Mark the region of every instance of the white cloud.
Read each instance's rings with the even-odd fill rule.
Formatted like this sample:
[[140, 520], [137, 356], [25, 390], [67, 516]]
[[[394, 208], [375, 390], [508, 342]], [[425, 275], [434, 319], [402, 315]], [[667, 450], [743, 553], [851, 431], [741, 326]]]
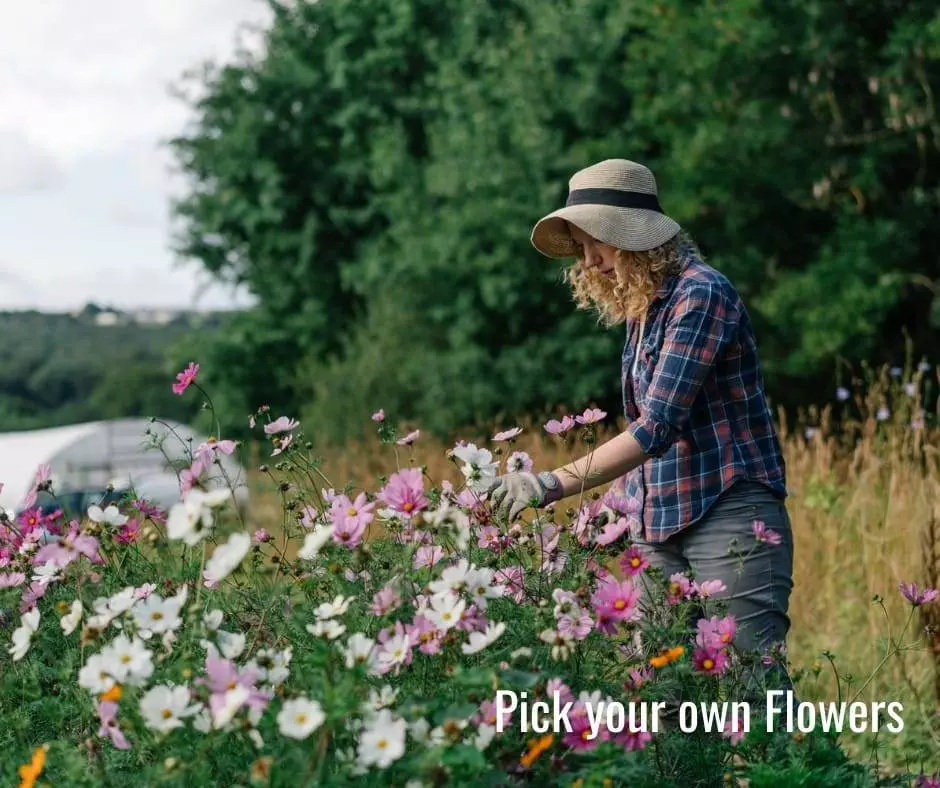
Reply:
[[[189, 110], [170, 95], [169, 88], [187, 70], [208, 59], [228, 59], [234, 50], [237, 30], [245, 23], [266, 23], [270, 14], [263, 0], [45, 0], [41, 2], [0, 1], [0, 218], [0, 307], [59, 308], [79, 306], [88, 294], [101, 293], [114, 304], [189, 305], [198, 289], [198, 268], [174, 269], [170, 243], [168, 201], [175, 184], [168, 171], [169, 156], [161, 141], [183, 129]], [[216, 288], [200, 305], [230, 305], [233, 299], [229, 291]]]

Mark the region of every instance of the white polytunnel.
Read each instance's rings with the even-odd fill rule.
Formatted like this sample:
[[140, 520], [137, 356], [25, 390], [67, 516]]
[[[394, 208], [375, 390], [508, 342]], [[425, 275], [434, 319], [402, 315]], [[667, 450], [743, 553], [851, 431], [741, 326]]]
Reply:
[[[86, 492], [91, 495], [103, 493], [110, 484], [117, 490], [129, 490], [165, 509], [181, 499], [178, 470], [188, 467], [198, 447], [209, 439], [185, 425], [168, 420], [156, 421], [149, 419], [116, 419], [38, 430], [0, 433], [0, 507], [10, 512], [17, 511], [34, 483], [37, 470], [44, 464], [50, 465], [54, 493]], [[234, 489], [241, 505], [247, 500], [247, 473], [235, 457], [216, 452], [221, 464], [213, 464], [205, 475], [209, 487], [225, 486]]]

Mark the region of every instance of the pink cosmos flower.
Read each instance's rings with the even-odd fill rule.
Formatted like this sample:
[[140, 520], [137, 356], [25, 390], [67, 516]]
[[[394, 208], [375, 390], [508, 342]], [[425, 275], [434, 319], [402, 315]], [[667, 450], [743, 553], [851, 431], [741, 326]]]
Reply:
[[[639, 607], [640, 589], [629, 579], [618, 581], [613, 579], [600, 584], [591, 596], [591, 603], [596, 613], [604, 619], [605, 634], [613, 634], [616, 630], [615, 622], [636, 621], [642, 615]], [[601, 625], [599, 620], [597, 627], [601, 630]]]
[[131, 745], [118, 725], [117, 716], [118, 704], [113, 701], [102, 701], [94, 705], [99, 718], [100, 726], [98, 737], [109, 738], [116, 749], [124, 750], [130, 749]]
[[273, 696], [273, 692], [266, 690], [261, 690], [256, 687], [257, 673], [249, 668], [239, 668], [230, 660], [219, 658], [214, 658], [207, 656], [205, 664], [206, 678], [196, 681], [206, 684], [210, 691], [210, 708], [213, 714], [226, 703], [225, 693], [237, 686], [241, 686], [248, 690], [249, 694], [245, 703], [251, 708], [260, 711], [264, 709]]
[[332, 529], [332, 537], [334, 542], [342, 545], [351, 550], [356, 548], [361, 542], [367, 525], [359, 518], [348, 518], [341, 514], [334, 517]]
[[392, 475], [388, 483], [378, 494], [378, 498], [393, 510], [408, 518], [425, 509], [430, 504], [424, 493], [424, 483], [421, 470], [416, 468], [407, 468]]
[[432, 655], [439, 653], [443, 647], [442, 634], [429, 619], [418, 613], [411, 624], [407, 625], [406, 631], [412, 644], [416, 644], [422, 653]]
[[237, 447], [237, 442], [232, 440], [227, 440], [217, 441], [211, 438], [209, 441], [201, 443], [195, 453], [206, 469], [212, 465], [218, 453], [226, 455], [232, 455]]
[[625, 517], [620, 517], [613, 521], [607, 523], [599, 534], [597, 534], [595, 540], [598, 545], [605, 546], [611, 544], [616, 541], [628, 531], [629, 527], [629, 522]]
[[576, 425], [576, 421], [571, 417], [567, 415], [560, 421], [553, 419], [550, 420], [544, 424], [544, 430], [550, 434], [560, 435], [566, 432]]
[[630, 731], [629, 721], [625, 726], [624, 730], [614, 736], [613, 741], [627, 752], [639, 750], [645, 748], [652, 738], [652, 734], [648, 732], [640, 731], [634, 733]]
[[440, 546], [434, 545], [423, 545], [418, 548], [413, 557], [413, 568], [417, 569], [429, 567], [433, 566], [444, 558], [444, 551]]
[[344, 494], [338, 495], [332, 500], [330, 516], [334, 523], [341, 519], [345, 519], [350, 526], [366, 528], [374, 519], [373, 511], [375, 507], [375, 502], [368, 502], [365, 492], [360, 492], [353, 502]]
[[557, 628], [558, 632], [567, 637], [577, 640], [584, 640], [593, 628], [593, 622], [590, 616], [584, 611], [579, 609], [571, 614], [562, 615], [557, 620]]
[[50, 480], [51, 476], [51, 464], [45, 463], [39, 466], [36, 472], [34, 485], [37, 489]]
[[696, 626], [697, 627], [696, 644], [702, 648], [715, 650], [725, 648], [731, 644], [736, 634], [736, 620], [732, 615], [721, 618], [715, 617], [699, 619]]
[[150, 519], [156, 522], [162, 523], [166, 521], [166, 513], [158, 507], [150, 503], [144, 499], [135, 499], [132, 505], [141, 515]]
[[[737, 746], [745, 736], [743, 715], [737, 714], [737, 707], [733, 705], [732, 707], [735, 711], [733, 717], [724, 721], [721, 730], [722, 737], [728, 739], [731, 746]], [[738, 725], [733, 725], [736, 719]]]
[[277, 444], [271, 454], [272, 457], [276, 456], [282, 453], [292, 444], [294, 437], [291, 433], [287, 435], [275, 440]]
[[259, 544], [263, 544], [269, 542], [272, 538], [270, 533], [264, 528], [258, 528], [254, 533], [254, 541]]
[[68, 534], [39, 548], [33, 559], [33, 563], [38, 566], [50, 562], [57, 566], [64, 567], [84, 555], [93, 563], [104, 563], [98, 552], [98, 540], [94, 537], [80, 533], [78, 521], [73, 521]]
[[695, 592], [695, 588], [691, 580], [684, 573], [675, 573], [669, 577], [669, 583], [667, 587], [667, 601], [669, 605], [674, 606], [683, 600], [692, 598]]
[[629, 549], [624, 552], [620, 559], [619, 564], [622, 571], [630, 577], [634, 577], [640, 574], [650, 565], [648, 560], [636, 545], [632, 545]]
[[317, 519], [319, 516], [319, 512], [314, 506], [305, 506], [300, 513], [300, 521], [303, 528], [310, 529], [315, 527]]
[[927, 587], [919, 589], [916, 583], [910, 583], [906, 584], [902, 581], [899, 585], [899, 589], [902, 594], [913, 606], [917, 607], [931, 602], [940, 597], [940, 589]]
[[9, 573], [0, 573], [0, 589], [16, 587], [23, 585], [26, 581], [26, 575], [21, 572], [13, 572]]
[[[611, 572], [595, 558], [591, 556], [585, 564], [586, 567], [600, 583], [607, 582], [608, 580], [615, 579]], [[563, 556], [567, 554], [559, 554]]]
[[492, 438], [493, 441], [498, 442], [507, 441], [511, 440], [517, 436], [523, 431], [522, 428], [515, 427], [508, 430], [497, 432]]
[[569, 702], [573, 702], [575, 698], [572, 692], [562, 679], [556, 677], [548, 680], [546, 684], [546, 697], [552, 701], [557, 693], [559, 705], [562, 706]]
[[200, 369], [199, 365], [191, 361], [187, 368], [176, 374], [177, 382], [172, 385], [172, 392], [177, 395], [182, 395], [185, 391], [195, 380]]
[[374, 412], [371, 416], [372, 421], [377, 422], [383, 422], [385, 419], [385, 413], [384, 409], [379, 409], [378, 411]]
[[471, 604], [465, 608], [455, 628], [467, 632], [472, 632], [477, 631], [481, 632], [485, 631], [489, 622], [477, 605]]
[[508, 458], [506, 464], [507, 472], [513, 473], [516, 472], [530, 472], [534, 466], [534, 462], [528, 453], [524, 451], [514, 451]]
[[[496, 703], [492, 700], [487, 700], [482, 702], [477, 713], [471, 717], [471, 721], [475, 726], [486, 725], [496, 727], [498, 719]], [[505, 708], [502, 713], [502, 726], [504, 731], [508, 730], [511, 725], [513, 712]]]
[[754, 520], [752, 524], [752, 528], [756, 541], [760, 543], [767, 543], [773, 546], [779, 545], [782, 541], [782, 536], [775, 531], [766, 527], [765, 522], [758, 520]]
[[698, 647], [694, 651], [692, 660], [696, 671], [705, 675], [721, 675], [725, 673], [729, 666], [729, 661], [727, 653], [724, 649], [713, 649]]
[[607, 740], [610, 735], [603, 723], [599, 726], [597, 737], [593, 736], [589, 716], [587, 712], [586, 701], [578, 700], [569, 713], [571, 731], [564, 735], [563, 742], [576, 751], [588, 751], [594, 749], [603, 741]]
[[268, 435], [272, 435], [286, 432], [290, 432], [300, 425], [298, 422], [286, 416], [283, 416], [269, 423], [264, 425], [264, 433]]
[[693, 583], [694, 589], [700, 597], [707, 598], [727, 590], [726, 586], [720, 579], [713, 579], [699, 583]]
[[627, 691], [637, 691], [652, 680], [653, 674], [650, 668], [645, 666], [638, 669], [632, 669], [624, 683], [624, 686]]
[[925, 773], [919, 774], [914, 784], [914, 788], [940, 788], [940, 772], [934, 772], [933, 776], [930, 776]]
[[388, 583], [376, 593], [370, 605], [370, 610], [372, 614], [378, 617], [386, 615], [401, 606], [402, 600], [396, 588], [392, 583]]
[[205, 470], [205, 467], [200, 459], [196, 459], [188, 469], [183, 469], [180, 474], [180, 487], [182, 495], [186, 495], [198, 482], [199, 478]]
[[405, 446], [407, 445], [411, 445], [419, 438], [420, 434], [420, 430], [414, 430], [408, 434], [404, 437], [396, 441], [397, 445]]
[[50, 584], [41, 584], [33, 581], [22, 594], [19, 609], [21, 613], [28, 612], [45, 594]]
[[156, 591], [157, 587], [154, 583], [146, 583], [134, 589], [134, 599], [139, 600], [147, 598]]
[[581, 414], [575, 417], [575, 421], [579, 424], [584, 425], [595, 423], [604, 419], [607, 414], [606, 412], [597, 408], [587, 409]]
[[519, 565], [514, 565], [500, 568], [495, 571], [495, 579], [507, 588], [506, 595], [518, 604], [522, 604], [525, 600], [524, 578], [523, 567]]

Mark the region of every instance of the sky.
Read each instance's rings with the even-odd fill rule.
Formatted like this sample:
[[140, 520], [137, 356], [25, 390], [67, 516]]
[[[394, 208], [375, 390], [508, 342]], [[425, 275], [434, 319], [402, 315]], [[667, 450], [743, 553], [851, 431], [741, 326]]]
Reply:
[[190, 115], [186, 106], [171, 96], [168, 88], [187, 70], [208, 59], [229, 59], [240, 37], [249, 46], [257, 46], [258, 37], [242, 27], [267, 23], [269, 10], [261, 0], [0, 0], [0, 310], [70, 311], [91, 302], [122, 308], [231, 308], [250, 304], [249, 295], [209, 281], [196, 262], [181, 263], [171, 251], [170, 198], [185, 186], [171, 171], [172, 159], [162, 141], [182, 131]]

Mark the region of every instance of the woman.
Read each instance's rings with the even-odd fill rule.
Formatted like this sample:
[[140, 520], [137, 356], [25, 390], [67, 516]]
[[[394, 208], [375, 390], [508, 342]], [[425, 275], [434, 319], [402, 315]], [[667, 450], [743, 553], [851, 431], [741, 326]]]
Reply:
[[[764, 391], [753, 330], [742, 300], [727, 278], [704, 262], [694, 243], [660, 208], [654, 176], [646, 167], [628, 160], [611, 158], [580, 171], [570, 179], [567, 205], [541, 219], [533, 230], [531, 242], [545, 256], [578, 260], [566, 273], [580, 308], [594, 307], [606, 325], [626, 323], [626, 339], [622, 359], [622, 387], [627, 429], [579, 460], [550, 472], [506, 474], [490, 484], [491, 497], [511, 519], [532, 502], [540, 506], [625, 476], [625, 493], [641, 504], [632, 538], [652, 563], [667, 576], [690, 570], [698, 579], [720, 579], [727, 589], [722, 593], [738, 623], [737, 647], [764, 650], [784, 640], [789, 628], [788, 605], [792, 582], [792, 536], [784, 501], [786, 494], [784, 462]], [[765, 533], [759, 521], [780, 544], [754, 540]]]

